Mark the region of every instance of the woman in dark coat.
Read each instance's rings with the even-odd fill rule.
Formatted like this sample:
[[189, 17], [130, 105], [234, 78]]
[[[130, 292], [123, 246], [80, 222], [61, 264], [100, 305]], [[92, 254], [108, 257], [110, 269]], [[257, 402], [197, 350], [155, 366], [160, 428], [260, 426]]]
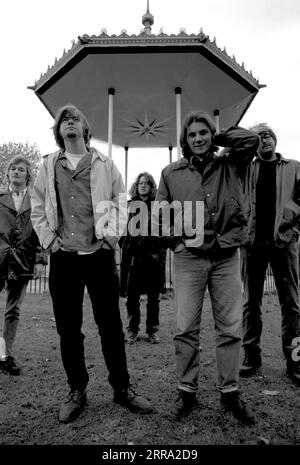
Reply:
[[153, 177], [147, 171], [138, 175], [130, 190], [131, 199], [128, 203], [128, 217], [127, 234], [121, 242], [122, 253], [121, 272], [121, 296], [127, 297], [126, 307], [127, 305], [128, 323], [127, 327], [128, 333], [127, 342], [132, 344], [137, 340], [140, 324], [140, 294], [147, 294], [146, 332], [150, 343], [158, 343], [159, 315], [159, 294], [164, 290], [165, 274], [165, 264], [166, 254], [163, 238], [151, 236], [151, 207], [156, 195], [156, 184]]

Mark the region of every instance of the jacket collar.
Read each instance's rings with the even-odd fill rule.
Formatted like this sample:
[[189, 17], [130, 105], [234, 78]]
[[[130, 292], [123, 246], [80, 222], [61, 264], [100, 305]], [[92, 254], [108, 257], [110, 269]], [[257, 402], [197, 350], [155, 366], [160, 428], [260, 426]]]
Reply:
[[[290, 162], [290, 160], [282, 156], [280, 153], [276, 152], [276, 157], [279, 163], [286, 163]], [[253, 161], [254, 164], [259, 164], [261, 160], [258, 155], [257, 155], [255, 159]]]
[[[92, 163], [95, 159], [99, 158], [101, 161], [106, 162], [108, 159], [108, 157], [103, 154], [98, 150], [92, 147], [89, 149], [92, 154]], [[47, 154], [42, 157], [44, 158], [48, 157], [50, 156], [56, 159], [57, 159], [58, 156], [63, 154], [64, 152], [64, 150], [60, 149], [55, 152], [50, 154]]]
[[172, 170], [178, 170], [187, 167], [189, 165], [189, 161], [185, 158], [183, 157], [178, 160], [173, 162], [169, 165], [167, 166], [170, 166]]
[[0, 191], [0, 203], [6, 207], [12, 210], [16, 210], [15, 207], [14, 203], [10, 190], [7, 188]]
[[92, 154], [92, 163], [95, 159], [99, 158], [102, 162], [106, 162], [109, 158], [103, 154], [98, 150], [92, 147], [91, 146], [90, 150]]
[[281, 162], [288, 163], [290, 160], [282, 156], [280, 153], [276, 152], [276, 156], [279, 162]]
[[[12, 196], [11, 191], [8, 189], [4, 190], [0, 190], [0, 203], [6, 207], [12, 210], [16, 211], [15, 205]], [[29, 188], [27, 188], [26, 192], [23, 199], [20, 209], [18, 213], [20, 214], [22, 212], [27, 210], [31, 208], [31, 204]]]
[[[27, 191], [28, 187], [26, 185], [25, 189], [22, 190], [19, 194], [23, 195], [21, 196], [24, 197]], [[9, 185], [8, 190], [12, 193], [16, 192], [13, 190], [11, 186], [10, 187]]]
[[[181, 157], [180, 159], [172, 163], [171, 166], [173, 170], [179, 170], [188, 167], [191, 169], [195, 170], [196, 169], [191, 162], [192, 157], [189, 158], [189, 159], [185, 157]], [[209, 158], [209, 160], [207, 164], [214, 160], [218, 157], [217, 156], [216, 153], [213, 153]]]

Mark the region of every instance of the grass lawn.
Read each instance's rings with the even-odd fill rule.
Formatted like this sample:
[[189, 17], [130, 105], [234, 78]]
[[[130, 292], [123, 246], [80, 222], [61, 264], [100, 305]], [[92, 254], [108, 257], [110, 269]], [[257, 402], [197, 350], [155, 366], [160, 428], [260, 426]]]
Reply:
[[[241, 425], [229, 414], [223, 412], [219, 405], [219, 395], [216, 389], [216, 369], [214, 343], [214, 329], [209, 298], [205, 298], [200, 339], [202, 348], [198, 397], [200, 406], [186, 419], [175, 421], [169, 416], [168, 410], [176, 392], [175, 361], [172, 338], [175, 332], [175, 319], [172, 295], [164, 296], [161, 301], [160, 325], [160, 344], [150, 345], [144, 338], [145, 299], [142, 303], [142, 330], [138, 342], [126, 348], [129, 369], [133, 383], [137, 384], [141, 392], [150, 399], [155, 409], [153, 414], [144, 416], [131, 413], [112, 402], [112, 392], [107, 380], [107, 373], [100, 347], [100, 340], [93, 320], [89, 297], [85, 298], [83, 331], [85, 335], [86, 359], [90, 380], [88, 387], [88, 405], [82, 415], [71, 424], [63, 425], [57, 422], [57, 410], [68, 391], [65, 374], [60, 359], [59, 343], [52, 312], [51, 300], [48, 293], [40, 294], [27, 294], [23, 305], [18, 335], [15, 347], [15, 356], [22, 369], [22, 377], [12, 377], [0, 372], [0, 445], [129, 445], [266, 445], [300, 445], [300, 389], [287, 378], [281, 350], [280, 325], [280, 311], [276, 294], [265, 295], [263, 305], [264, 326], [263, 335], [263, 369], [261, 374], [246, 380], [242, 379], [240, 385], [245, 397], [256, 412], [257, 421], [255, 426], [249, 427]], [[126, 323], [125, 300], [120, 299], [121, 312], [125, 329]], [[0, 304], [2, 317], [5, 296], [4, 292], [0, 296]]]

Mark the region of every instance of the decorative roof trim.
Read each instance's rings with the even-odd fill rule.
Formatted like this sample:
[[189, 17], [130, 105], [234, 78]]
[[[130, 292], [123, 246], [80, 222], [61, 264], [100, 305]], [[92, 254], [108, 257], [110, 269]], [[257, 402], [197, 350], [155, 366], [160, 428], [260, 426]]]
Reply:
[[207, 35], [203, 33], [202, 28], [198, 34], [187, 34], [184, 29], [180, 30], [179, 34], [174, 34], [168, 35], [162, 32], [157, 35], [151, 34], [147, 34], [143, 29], [139, 35], [128, 35], [126, 30], [122, 30], [120, 35], [108, 35], [105, 29], [102, 30], [99, 36], [94, 35], [90, 36], [86, 34], [82, 36], [78, 36], [78, 41], [73, 43], [71, 48], [67, 51], [64, 49], [62, 57], [59, 59], [56, 58], [53, 66], [49, 65], [46, 73], [42, 74], [39, 79], [35, 82], [34, 86], [28, 86], [29, 89], [35, 90], [46, 82], [68, 63], [79, 51], [97, 46], [108, 47], [147, 46], [168, 46], [172, 45], [185, 47], [189, 45], [191, 46], [199, 45], [203, 46], [235, 71], [242, 76], [253, 85], [258, 88], [266, 86], [259, 84], [258, 79], [254, 78], [251, 70], [249, 72], [245, 70], [244, 63], [240, 66], [237, 62], [234, 55], [231, 58], [227, 53], [225, 48], [222, 50], [217, 46], [215, 37], [212, 42]]
[[184, 30], [181, 30], [178, 35], [174, 34], [168, 35], [164, 33], [161, 33], [157, 35], [153, 34], [147, 34], [143, 29], [139, 35], [133, 34], [131, 35], [127, 34], [126, 30], [122, 30], [121, 34], [117, 35], [116, 34], [108, 35], [104, 28], [98, 36], [94, 35], [90, 36], [86, 34], [78, 37], [79, 41], [83, 44], [91, 43], [95, 44], [100, 44], [107, 43], [114, 44], [117, 39], [129, 39], [131, 43], [135, 41], [140, 42], [143, 38], [147, 43], [153, 41], [158, 42], [162, 39], [168, 38], [172, 40], [181, 39], [188, 39], [186, 40], [195, 39], [202, 42], [207, 41], [208, 37], [201, 31], [197, 34], [192, 34], [188, 35]]

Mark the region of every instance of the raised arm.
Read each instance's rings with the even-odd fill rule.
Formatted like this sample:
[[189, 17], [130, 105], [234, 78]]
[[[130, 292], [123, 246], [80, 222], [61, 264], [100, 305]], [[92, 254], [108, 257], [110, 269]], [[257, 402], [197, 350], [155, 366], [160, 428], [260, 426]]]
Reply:
[[238, 166], [242, 167], [246, 167], [251, 162], [254, 157], [256, 152], [259, 145], [259, 136], [253, 132], [245, 129], [241, 127], [233, 126], [226, 130], [223, 130], [218, 134], [214, 136], [214, 144], [226, 148], [221, 155], [227, 157], [229, 162]]

